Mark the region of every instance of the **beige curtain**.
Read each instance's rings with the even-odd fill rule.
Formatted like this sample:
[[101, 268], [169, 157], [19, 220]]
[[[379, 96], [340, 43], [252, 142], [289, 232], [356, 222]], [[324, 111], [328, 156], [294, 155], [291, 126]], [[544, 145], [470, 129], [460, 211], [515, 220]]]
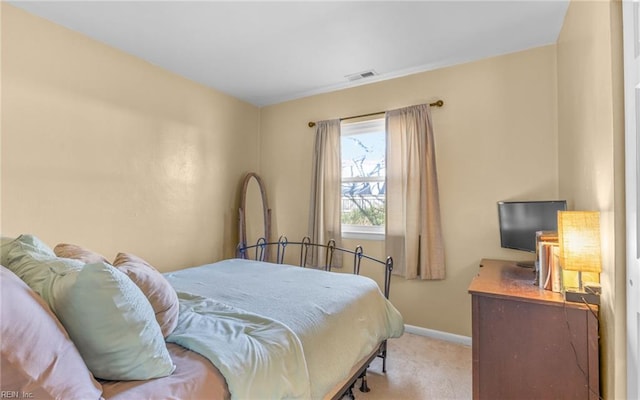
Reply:
[[433, 130], [429, 105], [425, 104], [386, 112], [387, 150], [386, 225], [386, 253], [394, 257], [394, 273], [410, 279], [416, 278], [437, 280], [445, 278], [444, 248], [441, 230], [440, 212]]
[[[337, 247], [341, 247], [341, 177], [340, 120], [334, 120], [316, 122], [316, 134], [313, 158], [309, 229], [309, 235], [313, 243], [326, 244], [330, 239], [334, 239]], [[322, 249], [314, 248], [312, 260], [313, 266], [324, 267], [326, 252]], [[333, 266], [337, 267], [341, 266], [340, 259], [334, 257]]]

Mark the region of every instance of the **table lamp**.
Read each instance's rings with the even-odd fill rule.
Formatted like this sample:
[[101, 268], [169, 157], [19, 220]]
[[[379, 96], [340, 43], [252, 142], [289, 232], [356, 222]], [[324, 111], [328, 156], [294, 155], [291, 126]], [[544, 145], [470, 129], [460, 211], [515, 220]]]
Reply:
[[582, 279], [582, 272], [600, 273], [602, 269], [601, 262], [600, 221], [600, 213], [595, 211], [559, 211], [558, 218], [559, 260], [563, 270], [578, 271], [578, 289], [565, 288], [565, 300], [575, 302], [586, 302], [592, 304], [599, 304], [599, 290], [595, 290], [591, 287], [584, 287]]

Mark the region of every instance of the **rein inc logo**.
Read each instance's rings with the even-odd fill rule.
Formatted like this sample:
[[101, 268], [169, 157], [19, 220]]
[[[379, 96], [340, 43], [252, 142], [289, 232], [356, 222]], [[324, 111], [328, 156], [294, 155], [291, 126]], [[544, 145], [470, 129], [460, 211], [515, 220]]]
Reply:
[[10, 391], [0, 390], [0, 399], [30, 399], [34, 398], [34, 397], [33, 393], [29, 392], [14, 391]]

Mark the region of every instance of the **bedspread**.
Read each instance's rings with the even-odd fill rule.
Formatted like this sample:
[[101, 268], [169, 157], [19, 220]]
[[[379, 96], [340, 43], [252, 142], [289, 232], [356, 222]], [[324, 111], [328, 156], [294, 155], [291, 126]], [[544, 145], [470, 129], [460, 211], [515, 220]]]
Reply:
[[[362, 276], [245, 260], [235, 259], [164, 274], [177, 291], [207, 298], [238, 311], [243, 311], [283, 325], [295, 334], [302, 346], [304, 360], [308, 371], [311, 398], [321, 399], [335, 384], [348, 376], [349, 371], [357, 361], [373, 351], [383, 339], [401, 336], [404, 328], [401, 315], [383, 295], [375, 281]], [[235, 395], [233, 388], [229, 385], [231, 393]]]
[[301, 344], [295, 334], [284, 325], [276, 321], [243, 311], [211, 299], [179, 292], [180, 315], [177, 327], [166, 340], [192, 350], [208, 358], [220, 371], [225, 378], [230, 391], [234, 398], [245, 399], [306, 399], [310, 397], [309, 380]]

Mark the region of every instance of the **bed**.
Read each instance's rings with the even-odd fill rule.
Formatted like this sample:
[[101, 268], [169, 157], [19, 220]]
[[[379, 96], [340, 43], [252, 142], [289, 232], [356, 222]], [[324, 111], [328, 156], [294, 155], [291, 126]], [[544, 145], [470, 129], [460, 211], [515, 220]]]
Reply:
[[[307, 266], [307, 251], [314, 246], [306, 239], [299, 243], [291, 243], [282, 239], [274, 244], [260, 243], [252, 248], [240, 247], [237, 258], [163, 274], [163, 281], [168, 283], [178, 300], [179, 311], [173, 328], [162, 340], [161, 350], [171, 362], [171, 371], [166, 370], [153, 379], [100, 379], [82, 350], [87, 334], [81, 337], [59, 304], [48, 304], [53, 294], [64, 291], [44, 289], [77, 273], [73, 285], [83, 281], [81, 275], [93, 269], [121, 279], [105, 262], [75, 264], [54, 278], [37, 278], [30, 289], [11, 277], [11, 272], [2, 267], [2, 389], [23, 393], [48, 393], [49, 397], [122, 399], [139, 398], [175, 398], [245, 399], [278, 398], [321, 399], [342, 398], [345, 394], [353, 398], [353, 388], [357, 378], [362, 378], [362, 390], [366, 390], [366, 370], [370, 362], [378, 356], [386, 357], [386, 340], [403, 334], [402, 317], [388, 300], [392, 260], [376, 261], [386, 269], [382, 292], [375, 281], [359, 275], [360, 261], [369, 259], [359, 247], [353, 252], [336, 248], [333, 244], [320, 245], [328, 255], [321, 270], [285, 264], [287, 246], [299, 244], [301, 265]], [[38, 365], [18, 366], [18, 361], [34, 362], [29, 350], [10, 346], [5, 338], [24, 342], [24, 332], [35, 332], [32, 326], [16, 330], [17, 323], [33, 323], [33, 318], [20, 322], [21, 312], [15, 312], [18, 300], [20, 305], [28, 303], [52, 321], [50, 329], [58, 328], [58, 333], [71, 339], [78, 349], [79, 356], [73, 356], [75, 370], [83, 369], [77, 364], [85, 360], [88, 371], [74, 374], [82, 388], [67, 389], [71, 383], [46, 383], [36, 370], [46, 367], [46, 360], [39, 356]], [[34, 271], [41, 272], [43, 263], [67, 261], [51, 252], [34, 258], [40, 266], [25, 268], [24, 256], [7, 259], [3, 245], [3, 264], [24, 281], [33, 280]], [[345, 252], [354, 256], [353, 274], [331, 272], [335, 252]], [[32, 351], [37, 350], [42, 354], [50, 339], [34, 337], [27, 340]], [[268, 262], [259, 256], [268, 244], [277, 246], [274, 260]], [[47, 373], [53, 377], [66, 375], [64, 365], [51, 361], [56, 366]], [[80, 325], [101, 324], [101, 318], [91, 319], [86, 311]], [[108, 285], [101, 283], [99, 288], [92, 287], [90, 297], [99, 297], [99, 289]], [[118, 342], [116, 337], [105, 350], [112, 353]], [[249, 260], [249, 253], [253, 249], [256, 256]], [[35, 375], [24, 382], [24, 375]], [[152, 327], [157, 335], [161, 328]]]

